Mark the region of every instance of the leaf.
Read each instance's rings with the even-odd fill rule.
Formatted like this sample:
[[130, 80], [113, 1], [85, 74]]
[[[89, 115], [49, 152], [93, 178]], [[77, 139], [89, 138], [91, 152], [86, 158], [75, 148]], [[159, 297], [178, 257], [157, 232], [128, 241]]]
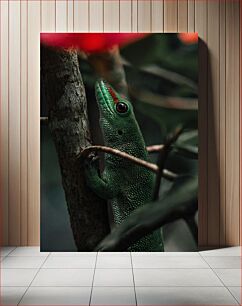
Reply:
[[188, 146], [190, 145], [183, 146], [175, 145], [174, 148], [175, 153], [180, 154], [182, 156], [193, 159], [198, 159], [198, 147], [194, 146]]
[[178, 139], [176, 143], [179, 145], [198, 145], [198, 130], [188, 130], [183, 132]]
[[165, 165], [166, 169], [170, 170], [170, 171], [175, 173], [179, 175], [197, 175], [198, 173], [198, 160], [196, 159], [188, 158], [185, 154], [181, 154], [175, 150], [171, 150], [173, 151], [170, 153]]
[[170, 109], [149, 104], [142, 101], [137, 101], [137, 103], [135, 103], [135, 108], [141, 112], [148, 117], [149, 117], [153, 120], [160, 125], [161, 129], [166, 133], [168, 133], [172, 131], [175, 127], [179, 125], [183, 125], [185, 129], [186, 128], [195, 129], [197, 128], [197, 111], [195, 110], [184, 110]]
[[194, 159], [198, 159], [198, 131], [196, 130], [190, 130], [192, 131], [187, 131], [182, 134], [174, 145], [174, 151], [175, 153], [188, 158]]
[[197, 176], [180, 176], [175, 182], [170, 190], [159, 200], [140, 207], [134, 211], [101, 242], [95, 250], [104, 251], [127, 250], [128, 247], [141, 238], [166, 224], [182, 218], [186, 219], [195, 214], [197, 210], [197, 202], [198, 180]]
[[173, 71], [168, 70], [158, 66], [159, 65], [152, 65], [136, 67], [124, 59], [123, 58], [122, 62], [125, 67], [128, 67], [134, 70], [136, 70], [136, 73], [142, 72], [161, 78], [165, 79], [169, 81], [178, 85], [184, 85], [187, 87], [189, 87], [191, 91], [197, 94], [198, 89], [197, 85], [194, 81], [184, 76]]
[[143, 101], [146, 103], [160, 107], [177, 110], [198, 110], [198, 100], [193, 98], [185, 98], [173, 96], [163, 96], [159, 94], [143, 89], [141, 89], [133, 87], [129, 87], [129, 93], [134, 97], [139, 100]]
[[148, 36], [143, 39], [139, 41], [124, 47], [121, 51], [122, 56], [134, 66], [137, 67], [144, 67], [148, 65], [154, 64], [164, 69], [178, 73], [191, 79], [197, 83], [198, 77], [198, 44], [189, 45], [185, 45], [181, 43], [176, 34], [171, 33], [167, 34], [160, 34], [156, 33]]

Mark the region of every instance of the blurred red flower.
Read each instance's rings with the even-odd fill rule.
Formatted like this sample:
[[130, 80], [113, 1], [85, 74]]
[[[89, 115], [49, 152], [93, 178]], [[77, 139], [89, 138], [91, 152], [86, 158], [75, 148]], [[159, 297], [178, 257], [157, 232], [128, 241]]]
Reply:
[[198, 43], [198, 33], [179, 33], [178, 36], [181, 41], [185, 44], [194, 44]]
[[96, 52], [101, 52], [106, 51], [110, 49], [116, 45], [122, 46], [132, 42], [141, 38], [148, 34], [140, 33], [117, 33], [119, 34], [111, 33], [41, 33], [40, 35], [41, 43], [51, 46], [55, 47], [64, 48], [75, 48], [89, 53]]

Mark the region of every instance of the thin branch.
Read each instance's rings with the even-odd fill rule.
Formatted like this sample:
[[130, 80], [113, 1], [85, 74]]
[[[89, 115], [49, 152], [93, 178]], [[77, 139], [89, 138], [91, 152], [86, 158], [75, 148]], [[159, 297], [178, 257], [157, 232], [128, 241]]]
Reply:
[[118, 156], [119, 157], [121, 157], [131, 161], [136, 164], [146, 168], [154, 172], [154, 173], [158, 173], [159, 169], [158, 169], [157, 165], [154, 164], [143, 160], [133, 156], [127, 153], [110, 147], [97, 145], [95, 146], [90, 146], [86, 148], [80, 153], [80, 157], [82, 158], [86, 158], [90, 153], [95, 152], [102, 152]]
[[178, 178], [179, 175], [172, 172], [166, 169], [163, 169], [162, 176], [166, 179], [170, 181], [173, 181]]
[[161, 151], [163, 148], [164, 150], [164, 145], [162, 144], [158, 145], [154, 145], [148, 146], [146, 148], [149, 153], [153, 153]]
[[[121, 151], [109, 147], [101, 146], [92, 146], [85, 148], [81, 153], [81, 157], [86, 157], [92, 152], [96, 152], [98, 151], [115, 155], [129, 160], [152, 171], [156, 173], [158, 173], [158, 167], [154, 164], [147, 162]], [[177, 174], [174, 173], [166, 169], [165, 168], [162, 172], [162, 176], [168, 180], [172, 181], [177, 178]], [[152, 153], [159, 152], [164, 149], [164, 144], [159, 144], [161, 145], [155, 145], [147, 146], [146, 148], [148, 152], [148, 153]], [[40, 117], [41, 122], [45, 123], [48, 122], [48, 117]]]
[[[95, 152], [102, 152], [118, 156], [119, 157], [129, 160], [134, 163], [150, 170], [155, 173], [159, 172], [158, 166], [154, 164], [143, 160], [133, 156], [125, 152], [119, 150], [104, 146], [99, 145], [97, 146], [90, 146], [86, 148], [81, 152], [80, 157], [81, 158], [87, 158], [90, 153]], [[178, 175], [166, 169], [164, 169], [162, 173], [162, 176], [166, 179], [170, 181], [174, 181], [178, 176]]]
[[48, 122], [48, 117], [40, 117], [40, 121], [41, 123], [45, 123]]

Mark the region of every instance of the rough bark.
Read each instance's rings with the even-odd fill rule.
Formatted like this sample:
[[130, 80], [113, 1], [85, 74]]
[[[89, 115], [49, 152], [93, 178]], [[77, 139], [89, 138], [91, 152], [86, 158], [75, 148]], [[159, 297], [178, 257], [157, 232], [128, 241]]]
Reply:
[[106, 202], [97, 197], [87, 186], [85, 180], [83, 164], [78, 157], [83, 149], [91, 145], [91, 140], [87, 112], [87, 104], [84, 87], [79, 69], [78, 59], [76, 51], [58, 51], [52, 48], [41, 46], [41, 72], [43, 83], [45, 96], [48, 106], [49, 127], [57, 150], [62, 177], [62, 181], [69, 213], [74, 238], [78, 251], [92, 251], [96, 246], [109, 232], [109, 226], [107, 208]]

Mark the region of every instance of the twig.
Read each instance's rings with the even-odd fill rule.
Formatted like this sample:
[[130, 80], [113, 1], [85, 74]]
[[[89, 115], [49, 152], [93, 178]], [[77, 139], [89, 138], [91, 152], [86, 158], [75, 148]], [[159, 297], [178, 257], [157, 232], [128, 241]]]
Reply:
[[[145, 161], [128, 154], [128, 153], [123, 152], [109, 147], [101, 146], [92, 146], [85, 148], [81, 153], [81, 157], [85, 157], [89, 155], [92, 152], [100, 151], [103, 152], [119, 156], [120, 157], [127, 159], [152, 171], [156, 173], [158, 173], [158, 167], [154, 164]], [[150, 153], [157, 152], [161, 151], [164, 147], [164, 145], [160, 144], [162, 145], [154, 145], [146, 147], [147, 151]], [[163, 175], [166, 179], [170, 180], [174, 180], [177, 176], [176, 174], [168, 170], [163, 170]], [[45, 123], [48, 122], [48, 117], [40, 117], [40, 121]]]
[[[125, 152], [112, 148], [104, 146], [99, 145], [97, 146], [90, 146], [86, 148], [81, 152], [80, 157], [81, 158], [86, 158], [90, 153], [95, 152], [102, 152], [118, 156], [131, 161], [132, 162], [148, 169], [155, 173], [159, 172], [158, 166], [152, 163], [143, 160], [133, 156]], [[162, 173], [162, 176], [168, 180], [173, 181], [178, 177], [178, 175], [166, 169], [164, 169]]]
[[48, 117], [40, 117], [40, 121], [46, 123], [48, 121]]
[[[91, 146], [86, 148], [81, 152], [80, 157], [86, 157], [92, 152], [96, 152], [98, 151], [107, 153], [119, 156], [120, 157], [127, 159], [133, 162], [154, 172], [154, 173], [158, 173], [159, 171], [158, 167], [155, 164], [151, 163], [145, 161], [128, 154], [128, 153], [123, 152], [109, 147], [101, 146]], [[177, 178], [178, 175], [166, 169], [165, 168], [162, 172], [162, 176], [168, 180], [172, 181]], [[162, 145], [157, 145], [147, 146], [146, 148], [149, 153], [158, 152], [160, 152], [164, 147], [164, 145], [160, 144]], [[41, 122], [48, 122], [48, 117], [40, 117]]]
[[164, 169], [162, 173], [162, 176], [166, 179], [170, 181], [174, 181], [177, 177], [178, 178], [179, 175], [172, 172], [166, 169]]
[[146, 148], [149, 153], [157, 152], [161, 151], [164, 147], [164, 145], [162, 144], [160, 145], [155, 145], [147, 146]]
[[133, 156], [127, 153], [110, 147], [97, 145], [95, 146], [90, 146], [86, 148], [81, 152], [80, 157], [82, 158], [86, 158], [90, 153], [95, 152], [102, 152], [107, 153], [121, 157], [131, 161], [136, 164], [146, 168], [154, 172], [154, 173], [158, 173], [159, 169], [158, 169], [157, 165], [154, 164], [143, 160]]

